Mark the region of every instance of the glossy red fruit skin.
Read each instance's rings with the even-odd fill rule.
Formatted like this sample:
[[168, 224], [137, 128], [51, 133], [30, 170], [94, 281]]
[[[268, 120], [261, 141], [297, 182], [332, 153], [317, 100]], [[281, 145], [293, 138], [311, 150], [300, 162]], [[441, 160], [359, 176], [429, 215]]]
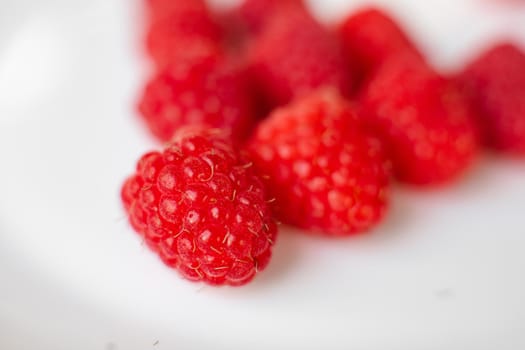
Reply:
[[502, 152], [521, 157], [525, 156], [525, 51], [510, 43], [500, 43], [485, 52], [467, 66], [457, 79], [469, 101], [472, 108], [476, 113], [478, 124], [482, 133], [484, 144], [493, 149]]
[[146, 85], [141, 97], [138, 108], [141, 116], [152, 133], [160, 141], [165, 142], [170, 140], [177, 129], [183, 126], [202, 123], [215, 127], [229, 130], [232, 138], [235, 142], [240, 142], [248, 136], [254, 124], [253, 108], [250, 92], [246, 86], [246, 81], [244, 72], [233, 66], [220, 57], [206, 59], [199, 63], [184, 64], [179, 62], [166, 67], [155, 74]]
[[393, 56], [402, 53], [409, 53], [421, 57], [423, 57], [416, 46], [396, 20], [385, 11], [378, 8], [368, 7], [359, 10], [345, 19], [339, 27], [339, 33], [346, 57], [352, 68], [356, 80], [363, 82], [382, 64]]
[[257, 273], [265, 269], [271, 257], [271, 250], [277, 236], [277, 228], [272, 218], [265, 187], [248, 160], [234, 151], [233, 147], [220, 130], [197, 127], [187, 127], [181, 129], [161, 152], [150, 152], [141, 157], [137, 165], [136, 172], [125, 181], [121, 191], [122, 201], [132, 226], [143, 238], [146, 243], [169, 266], [178, 270], [182, 276], [192, 281], [200, 281], [213, 285], [243, 285], [252, 280]]
[[276, 215], [282, 222], [301, 228], [320, 232], [328, 236], [347, 236], [370, 229], [382, 219], [387, 207], [388, 177], [388, 167], [380, 142], [363, 131], [358, 122], [356, 115], [344, 99], [334, 89], [324, 89], [306, 96], [287, 106], [277, 109], [266, 119], [260, 123], [247, 146], [259, 172], [266, 175], [267, 186], [276, 199], [275, 204]]
[[360, 99], [363, 122], [368, 128], [382, 139], [392, 161], [394, 174], [399, 181], [417, 185], [435, 185], [452, 181], [465, 171], [472, 163], [478, 151], [478, 132], [475, 126], [473, 114], [461, 93], [451, 81], [439, 75], [417, 57], [401, 55], [391, 59], [380, 67], [364, 89]]
[[322, 87], [329, 86], [336, 88], [344, 95], [349, 95], [352, 88], [352, 80], [339, 42], [336, 36], [325, 28], [305, 11], [296, 11], [283, 9], [270, 19], [263, 31], [254, 41], [249, 53], [250, 71], [252, 77], [262, 93], [272, 107], [286, 104], [296, 98]]
[[245, 0], [236, 11], [240, 20], [251, 33], [258, 33], [262, 31], [266, 25], [268, 21], [284, 8], [294, 7], [296, 11], [305, 11], [306, 7], [303, 0]]

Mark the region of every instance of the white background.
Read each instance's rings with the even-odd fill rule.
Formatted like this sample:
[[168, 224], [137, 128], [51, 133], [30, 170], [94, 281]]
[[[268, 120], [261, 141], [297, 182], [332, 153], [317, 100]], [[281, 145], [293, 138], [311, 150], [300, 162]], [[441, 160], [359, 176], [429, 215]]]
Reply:
[[[140, 53], [140, 16], [132, 0], [0, 0], [0, 348], [14, 350], [121, 349], [337, 349], [404, 350], [525, 349], [525, 224], [525, 162], [484, 155], [463, 181], [449, 187], [425, 192], [397, 186], [393, 191], [392, 208], [386, 221], [370, 235], [342, 240], [325, 239], [283, 228], [271, 264], [252, 284], [242, 288], [212, 288], [183, 281], [145, 248], [127, 225], [117, 196], [122, 179], [131, 172], [138, 156], [156, 145], [136, 118], [134, 106], [146, 69]], [[522, 1], [454, 0], [382, 2], [403, 22], [439, 69], [452, 70], [490, 41], [506, 35], [525, 47], [525, 6]], [[322, 20], [331, 21], [357, 7], [361, 1], [310, 1]]]

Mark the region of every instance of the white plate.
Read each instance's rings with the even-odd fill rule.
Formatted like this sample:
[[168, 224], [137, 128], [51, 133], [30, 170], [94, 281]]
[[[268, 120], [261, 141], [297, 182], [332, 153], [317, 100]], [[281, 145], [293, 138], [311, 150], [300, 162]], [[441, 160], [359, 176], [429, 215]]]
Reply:
[[[0, 8], [0, 349], [75, 349], [389, 349], [525, 349], [524, 255], [525, 162], [484, 157], [462, 182], [443, 189], [425, 192], [396, 188], [389, 218], [371, 235], [343, 240], [320, 239], [283, 228], [271, 266], [251, 284], [243, 288], [211, 288], [186, 282], [145, 249], [125, 221], [118, 198], [119, 187], [140, 154], [155, 145], [136, 118], [133, 107], [145, 73], [138, 48], [140, 30], [136, 8], [130, 0], [2, 0]], [[507, 34], [525, 46], [525, 7], [496, 1], [428, 1], [406, 0], [384, 3], [406, 22], [438, 67], [453, 68], [487, 40]], [[358, 1], [311, 1], [323, 19], [333, 18], [357, 6]]]

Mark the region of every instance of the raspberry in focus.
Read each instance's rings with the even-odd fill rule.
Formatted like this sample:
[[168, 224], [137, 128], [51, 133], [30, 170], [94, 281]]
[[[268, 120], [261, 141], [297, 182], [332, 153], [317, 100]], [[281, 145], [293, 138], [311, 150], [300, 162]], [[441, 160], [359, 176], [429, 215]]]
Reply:
[[379, 222], [385, 213], [388, 184], [387, 164], [381, 145], [378, 140], [364, 133], [357, 121], [355, 114], [342, 97], [334, 89], [324, 89], [299, 99], [290, 105], [276, 110], [258, 126], [249, 144], [249, 148], [259, 173], [265, 174], [268, 188], [276, 198], [275, 206], [278, 218], [285, 223], [306, 229], [320, 231], [327, 235], [336, 236], [343, 236], [367, 230]]
[[135, 174], [128, 178], [122, 188], [121, 197], [132, 227], [141, 235], [150, 248], [154, 250], [168, 266], [175, 268], [187, 279], [215, 285], [242, 285], [248, 283], [259, 272], [265, 269], [271, 257], [271, 250], [276, 238], [277, 230], [267, 203], [270, 199], [260, 178], [254, 171], [252, 163], [234, 151], [232, 146], [221, 131], [196, 127], [186, 127], [179, 130], [172, 141], [160, 152], [149, 152], [139, 160]]

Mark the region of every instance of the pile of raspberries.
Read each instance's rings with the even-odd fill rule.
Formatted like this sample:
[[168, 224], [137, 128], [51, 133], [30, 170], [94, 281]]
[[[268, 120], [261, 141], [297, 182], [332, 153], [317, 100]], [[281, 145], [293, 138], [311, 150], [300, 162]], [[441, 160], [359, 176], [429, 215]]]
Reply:
[[480, 55], [460, 72], [446, 76], [436, 71], [396, 21], [384, 11], [376, 8], [361, 9], [330, 29], [311, 16], [302, 0], [248, 0], [226, 13], [213, 13], [203, 0], [145, 0], [147, 9], [146, 49], [155, 70], [144, 89], [138, 107], [143, 123], [164, 146], [143, 156], [121, 189], [121, 197], [131, 225], [168, 266], [173, 267], [186, 279], [214, 285], [245, 285], [269, 265], [280, 222], [328, 237], [346, 237], [370, 231], [384, 218], [388, 207], [389, 187], [395, 182], [430, 188], [455, 181], [474, 163], [482, 145], [504, 154], [525, 158], [525, 53], [511, 43], [499, 43]]

